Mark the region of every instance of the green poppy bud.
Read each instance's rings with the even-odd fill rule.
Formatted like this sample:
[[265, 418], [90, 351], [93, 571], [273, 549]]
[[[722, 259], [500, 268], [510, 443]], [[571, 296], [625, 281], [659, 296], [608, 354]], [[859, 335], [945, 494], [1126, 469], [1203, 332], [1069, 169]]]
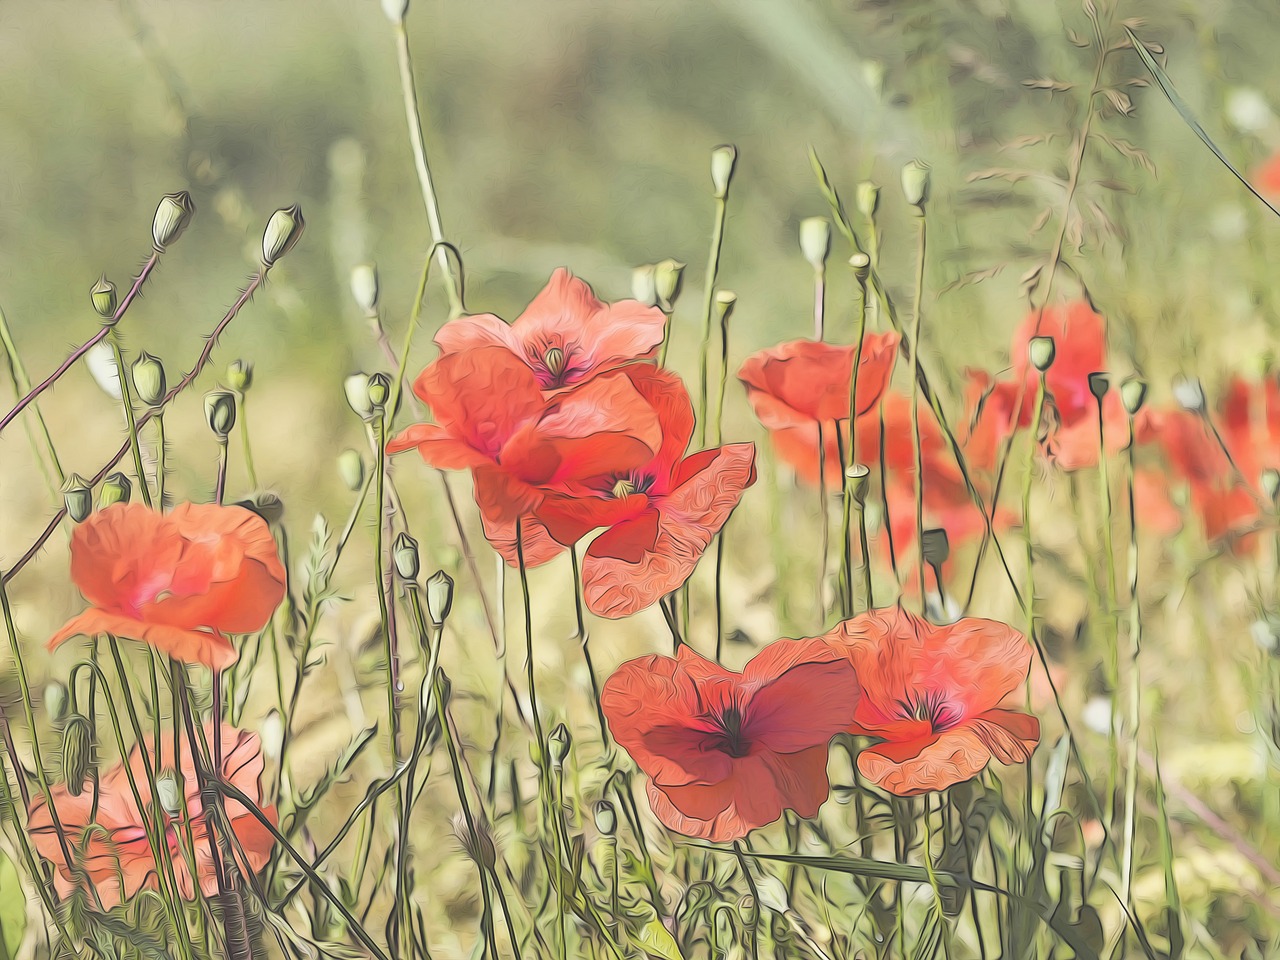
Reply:
[[78, 796], [82, 793], [92, 767], [93, 757], [93, 747], [90, 721], [85, 717], [77, 713], [69, 716], [63, 729], [62, 752], [62, 766], [64, 781], [71, 796]]
[[132, 376], [136, 394], [140, 402], [148, 406], [158, 406], [162, 401], [167, 389], [167, 381], [163, 365], [159, 359], [143, 351], [132, 365]]
[[1134, 377], [1123, 382], [1121, 386], [1121, 396], [1124, 407], [1130, 416], [1136, 415], [1144, 404], [1147, 391], [1147, 383], [1141, 379]]
[[656, 287], [656, 264], [644, 264], [634, 268], [632, 272], [632, 295], [635, 300], [647, 306], [658, 306], [658, 297]]
[[167, 246], [175, 242], [187, 228], [195, 211], [195, 204], [190, 194], [186, 190], [163, 196], [157, 207], [152, 225], [153, 245], [158, 252], [163, 252]]
[[376, 265], [372, 263], [364, 263], [356, 266], [351, 270], [350, 287], [353, 299], [361, 310], [367, 315], [376, 315], [379, 301], [379, 279]]
[[737, 152], [735, 146], [728, 144], [723, 144], [713, 149], [711, 160], [711, 173], [714, 193], [714, 197], [719, 200], [725, 200], [732, 178], [736, 162]]
[[407, 15], [409, 4], [409, 0], [382, 0], [382, 5], [384, 13], [393, 23], [401, 23]]
[[353, 449], [347, 449], [340, 454], [337, 461], [339, 474], [347, 488], [353, 492], [360, 490], [363, 485], [365, 477], [364, 461], [359, 452]]
[[87, 518], [92, 509], [92, 490], [88, 482], [78, 474], [73, 473], [66, 476], [62, 489], [67, 513], [74, 522], [78, 523]]
[[1050, 337], [1041, 336], [1031, 338], [1028, 347], [1028, 356], [1031, 363], [1039, 372], [1044, 373], [1052, 366], [1056, 353], [1055, 341]]
[[401, 532], [395, 541], [393, 547], [393, 558], [396, 569], [401, 578], [407, 581], [415, 582], [420, 568], [419, 549], [417, 541], [406, 533]]
[[683, 270], [687, 264], [676, 260], [668, 258], [661, 261], [654, 266], [654, 281], [657, 304], [666, 312], [670, 313], [681, 290]]
[[280, 209], [272, 214], [264, 231], [262, 246], [262, 258], [264, 267], [269, 268], [279, 259], [289, 252], [299, 239], [305, 227], [305, 222], [299, 205], [295, 204], [289, 207]]
[[922, 551], [925, 562], [935, 568], [941, 567], [949, 557], [950, 550], [948, 532], [943, 528], [931, 528], [923, 531], [922, 538]]
[[857, 280], [861, 283], [865, 283], [869, 276], [871, 259], [866, 253], [860, 251], [854, 253], [849, 259], [849, 264], [853, 271]]
[[901, 177], [904, 195], [908, 203], [918, 208], [922, 209], [928, 201], [930, 189], [930, 167], [919, 160], [913, 160], [904, 166]]
[[844, 471], [846, 485], [856, 503], [860, 506], [864, 503], [869, 484], [870, 471], [867, 465], [859, 463], [848, 467]]
[[370, 377], [363, 373], [356, 373], [344, 379], [344, 392], [348, 403], [352, 410], [365, 421], [372, 419], [374, 409], [369, 396], [369, 387]]
[[226, 376], [228, 385], [235, 391], [242, 394], [249, 389], [253, 381], [253, 363], [241, 359], [237, 359], [228, 364]]
[[598, 832], [605, 836], [612, 836], [616, 833], [617, 821], [616, 809], [610, 801], [602, 799], [595, 804], [593, 810], [594, 821]]
[[717, 290], [713, 302], [715, 313], [722, 327], [725, 327], [736, 305], [737, 296], [734, 292], [727, 290]]
[[156, 777], [156, 796], [163, 810], [171, 817], [177, 817], [181, 815], [182, 809], [182, 794], [177, 775], [172, 769], [166, 769]]
[[369, 402], [376, 411], [383, 408], [389, 398], [390, 392], [390, 381], [388, 375], [381, 373], [377, 373], [369, 376], [367, 388]]
[[69, 695], [67, 687], [59, 681], [52, 681], [45, 686], [42, 702], [50, 720], [56, 723], [61, 721], [66, 714], [69, 703]]
[[426, 602], [428, 613], [434, 625], [438, 628], [442, 626], [449, 616], [453, 599], [454, 581], [450, 576], [442, 571], [438, 571], [426, 580]]
[[804, 257], [815, 270], [823, 269], [830, 251], [831, 239], [831, 223], [826, 217], [810, 217], [801, 221], [799, 228], [799, 243]]
[[1190, 377], [1177, 377], [1173, 384], [1174, 395], [1179, 405], [1189, 412], [1203, 412], [1205, 408], [1205, 397], [1203, 388], [1198, 378]]
[[206, 419], [210, 429], [220, 440], [225, 440], [235, 424], [236, 414], [236, 407], [235, 396], [227, 390], [215, 390], [205, 395], [205, 409]]
[[878, 208], [880, 189], [877, 185], [869, 181], [862, 181], [855, 187], [855, 205], [860, 214], [868, 220], [873, 219]]
[[117, 472], [109, 475], [102, 482], [99, 493], [99, 509], [103, 509], [116, 503], [127, 502], [131, 499], [132, 483], [125, 474]]
[[1100, 404], [1110, 388], [1110, 379], [1107, 373], [1103, 372], [1094, 372], [1089, 374], [1087, 380], [1089, 389], [1091, 393]]
[[1274, 505], [1280, 497], [1280, 472], [1273, 468], [1266, 468], [1261, 472], [1260, 481], [1261, 488], [1266, 496]]
[[565, 725], [561, 722], [553, 730], [548, 738], [548, 751], [553, 768], [557, 770], [561, 769], [569, 753], [572, 743], [572, 737]]
[[117, 293], [115, 285], [108, 280], [104, 274], [93, 286], [90, 291], [91, 302], [94, 310], [104, 320], [113, 319], [117, 304]]

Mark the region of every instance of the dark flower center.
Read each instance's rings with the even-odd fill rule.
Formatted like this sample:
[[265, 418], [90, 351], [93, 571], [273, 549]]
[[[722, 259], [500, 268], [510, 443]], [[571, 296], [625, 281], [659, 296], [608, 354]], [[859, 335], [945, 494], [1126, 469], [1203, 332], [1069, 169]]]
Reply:
[[929, 722], [935, 732], [939, 732], [954, 726], [963, 719], [963, 710], [953, 703], [941, 691], [924, 691], [917, 698], [900, 701], [899, 706], [905, 718]]
[[750, 753], [751, 744], [743, 729], [743, 714], [737, 706], [728, 706], [711, 718], [716, 729], [712, 739], [712, 746], [731, 757], [744, 757]]
[[616, 477], [611, 490], [612, 496], [619, 499], [636, 494], [646, 494], [654, 482], [654, 477], [647, 475], [642, 475], [628, 474], [630, 475]]

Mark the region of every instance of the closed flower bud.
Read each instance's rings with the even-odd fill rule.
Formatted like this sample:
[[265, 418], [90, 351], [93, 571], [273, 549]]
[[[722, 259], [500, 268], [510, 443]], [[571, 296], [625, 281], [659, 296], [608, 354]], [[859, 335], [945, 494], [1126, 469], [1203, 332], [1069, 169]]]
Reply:
[[382, 409], [388, 400], [390, 392], [390, 381], [388, 375], [381, 373], [375, 373], [368, 378], [367, 392], [369, 401], [374, 410]]
[[801, 221], [799, 228], [799, 245], [806, 260], [816, 270], [822, 270], [830, 251], [831, 239], [831, 223], [826, 217], [809, 217]]
[[772, 876], [763, 876], [758, 881], [756, 887], [759, 903], [771, 911], [778, 914], [787, 914], [791, 908], [787, 888], [779, 878]]
[[860, 214], [869, 220], [873, 219], [878, 207], [880, 187], [871, 181], [862, 181], [855, 187], [855, 205]]
[[111, 398], [118, 401], [122, 399], [121, 386], [114, 353], [110, 344], [101, 340], [85, 353], [85, 363], [91, 375], [100, 388]]
[[393, 544], [393, 558], [396, 569], [401, 578], [407, 581], [416, 581], [420, 569], [419, 550], [417, 541], [406, 533], [401, 532]]
[[56, 723], [61, 721], [66, 714], [69, 703], [69, 696], [67, 687], [59, 681], [52, 681], [45, 686], [42, 702], [50, 720]]
[[683, 272], [686, 264], [676, 260], [668, 258], [661, 261], [654, 266], [654, 281], [657, 303], [665, 312], [670, 312], [680, 292]]
[[716, 147], [712, 152], [711, 163], [711, 173], [715, 199], [722, 200], [726, 198], [736, 162], [737, 152], [733, 145], [725, 144]]
[[734, 292], [727, 290], [720, 290], [716, 292], [713, 303], [716, 315], [720, 322], [722, 328], [726, 325], [736, 305], [737, 296]]
[[605, 836], [612, 836], [616, 833], [617, 821], [616, 809], [610, 801], [602, 799], [595, 804], [593, 810], [594, 821], [597, 831]]
[[251, 387], [253, 380], [253, 363], [240, 359], [235, 359], [228, 366], [226, 374], [227, 383], [233, 390], [242, 394]]
[[864, 503], [869, 484], [870, 470], [867, 465], [859, 463], [847, 467], [844, 472], [846, 485], [856, 503], [860, 505]]
[[148, 406], [156, 406], [160, 404], [167, 390], [167, 381], [163, 365], [159, 359], [143, 351], [132, 365], [132, 376], [136, 394], [140, 402]]
[[1273, 504], [1277, 503], [1278, 498], [1280, 498], [1280, 472], [1273, 468], [1267, 468], [1262, 471], [1260, 478], [1260, 484], [1264, 493]]
[[353, 492], [358, 491], [363, 485], [365, 477], [364, 461], [359, 452], [353, 449], [347, 449], [340, 454], [337, 461], [339, 474], [347, 488]]
[[659, 301], [656, 286], [656, 264], [644, 264], [634, 268], [632, 272], [632, 295], [635, 300], [647, 306], [657, 306]]
[[925, 562], [935, 568], [944, 564], [949, 557], [950, 550], [948, 532], [943, 528], [931, 528], [923, 531], [922, 538], [922, 551]]
[[1128, 414], [1132, 416], [1137, 414], [1144, 404], [1147, 391], [1147, 384], [1141, 378], [1130, 378], [1121, 384], [1121, 396], [1123, 404]]
[[1101, 402], [1109, 390], [1110, 384], [1109, 376], [1104, 372], [1094, 372], [1089, 374], [1087, 379], [1089, 390], [1096, 400]]
[[71, 796], [79, 796], [83, 790], [92, 766], [93, 756], [93, 745], [89, 720], [76, 712], [68, 718], [63, 730], [62, 753], [62, 766], [64, 781]]
[[289, 207], [280, 209], [272, 214], [264, 231], [262, 246], [262, 259], [265, 267], [270, 267], [279, 259], [289, 252], [300, 237], [305, 227], [305, 222], [299, 205], [295, 204]]
[[568, 755], [572, 744], [572, 737], [565, 725], [561, 722], [553, 730], [548, 738], [548, 750], [552, 766], [557, 770], [563, 767], [564, 762]]
[[429, 616], [436, 627], [442, 626], [449, 616], [453, 600], [454, 582], [450, 576], [442, 571], [438, 571], [426, 580], [426, 603]]
[[866, 253], [860, 251], [854, 253], [849, 259], [849, 264], [853, 271], [857, 280], [861, 283], [865, 282], [869, 276], [871, 259]]
[[863, 79], [873, 93], [879, 96], [883, 94], [887, 69], [883, 62], [876, 60], [864, 60], [861, 65], [861, 71]]
[[407, 14], [409, 6], [409, 0], [382, 0], [382, 7], [385, 15], [394, 23], [402, 22]]
[[1205, 409], [1205, 397], [1203, 388], [1198, 378], [1190, 377], [1177, 377], [1172, 385], [1175, 399], [1186, 411], [1199, 413]]
[[1040, 372], [1044, 374], [1052, 365], [1056, 355], [1056, 346], [1052, 337], [1032, 337], [1028, 346], [1028, 357], [1033, 366]]
[[156, 779], [156, 795], [164, 812], [171, 817], [178, 817], [182, 811], [182, 795], [179, 787], [177, 774], [171, 770], [163, 770]]
[[928, 201], [930, 189], [930, 167], [919, 160], [913, 160], [904, 166], [901, 177], [903, 193], [908, 203], [919, 208], [923, 207]]
[[195, 211], [195, 204], [187, 190], [163, 196], [157, 207], [152, 225], [153, 244], [157, 251], [163, 252], [167, 246], [176, 241], [186, 229]]
[[117, 294], [115, 285], [108, 280], [104, 274], [93, 286], [90, 291], [91, 302], [94, 310], [102, 319], [113, 319], [117, 304]]
[[111, 474], [104, 479], [99, 490], [99, 509], [103, 509], [116, 503], [127, 502], [131, 499], [132, 483], [125, 474], [117, 472]]
[[206, 394], [204, 404], [207, 423], [212, 432], [221, 440], [225, 440], [235, 423], [236, 415], [235, 395], [225, 390], [216, 390]]
[[92, 509], [92, 490], [87, 481], [77, 473], [67, 475], [62, 490], [67, 513], [74, 522], [78, 523], [87, 518]]
[[356, 266], [352, 269], [350, 280], [350, 287], [353, 299], [359, 308], [367, 315], [376, 315], [379, 301], [379, 280], [376, 265], [372, 263], [364, 263]]
[[362, 373], [356, 373], [346, 378], [344, 382], [344, 392], [348, 403], [352, 410], [364, 420], [371, 420], [373, 413], [373, 406], [369, 398], [369, 375]]

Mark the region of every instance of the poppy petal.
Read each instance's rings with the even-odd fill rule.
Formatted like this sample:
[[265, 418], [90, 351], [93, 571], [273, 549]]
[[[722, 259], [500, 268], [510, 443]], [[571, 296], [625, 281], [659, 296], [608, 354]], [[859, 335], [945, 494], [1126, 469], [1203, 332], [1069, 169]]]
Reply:
[[234, 664], [239, 654], [227, 639], [217, 634], [170, 625], [150, 623], [91, 608], [68, 621], [48, 642], [49, 649], [53, 649], [72, 637], [107, 634], [148, 643], [163, 653], [183, 662], [202, 664], [215, 670], [222, 670]]

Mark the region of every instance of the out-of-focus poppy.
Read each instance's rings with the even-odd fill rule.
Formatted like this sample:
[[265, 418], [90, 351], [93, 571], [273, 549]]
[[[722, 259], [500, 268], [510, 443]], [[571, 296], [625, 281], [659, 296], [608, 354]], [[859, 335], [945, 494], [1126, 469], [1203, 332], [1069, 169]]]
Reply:
[[608, 527], [585, 551], [582, 570], [584, 594], [589, 610], [604, 617], [621, 618], [642, 610], [685, 582], [714, 537], [755, 478], [753, 444], [737, 443], [684, 456], [695, 425], [692, 405], [680, 379], [668, 371], [638, 364], [624, 372], [660, 419], [663, 441], [653, 460], [629, 470], [616, 470], [550, 491], [534, 512], [553, 538], [570, 545], [594, 528]]
[[633, 360], [651, 357], [663, 338], [666, 319], [661, 310], [629, 299], [607, 304], [597, 299], [589, 285], [562, 267], [554, 272], [546, 286], [510, 326], [495, 315], [462, 316], [445, 324], [434, 337], [443, 354], [462, 353], [485, 346], [501, 346], [529, 367], [545, 391], [573, 386]]
[[943, 789], [978, 775], [992, 758], [1009, 764], [1028, 761], [1039, 740], [1039, 724], [1036, 718], [998, 705], [1026, 679], [1032, 651], [1021, 633], [999, 622], [969, 618], [939, 627], [898, 607], [870, 611], [842, 623], [821, 639], [845, 653], [857, 674], [863, 693], [848, 731], [882, 740], [859, 753], [858, 770], [871, 782], [896, 795], [909, 796]]
[[655, 816], [673, 832], [717, 842], [734, 841], [779, 818], [787, 808], [806, 818], [814, 816], [830, 791], [826, 773], [829, 740], [851, 723], [859, 702], [859, 684], [849, 659], [820, 640], [778, 640], [756, 655], [740, 673], [729, 671], [682, 645], [676, 657], [648, 656], [624, 663], [605, 683], [600, 700], [614, 738], [649, 778], [648, 795]]
[[286, 576], [269, 528], [260, 516], [239, 506], [181, 503], [166, 515], [137, 503], [118, 503], [96, 512], [75, 528], [71, 543], [71, 576], [92, 607], [68, 621], [49, 641], [50, 649], [77, 635], [111, 634], [142, 641], [179, 660], [222, 669], [234, 662], [237, 654], [226, 634], [254, 633], [264, 627], [283, 598]]
[[[166, 811], [160, 833], [172, 860], [179, 893], [186, 900], [194, 899], [193, 869], [202, 892], [208, 896], [219, 892], [196, 772], [189, 744], [181, 743], [179, 769], [174, 769], [174, 744], [171, 737], [163, 740], [159, 759], [151, 753], [151, 744], [134, 747], [128, 761], [129, 771], [120, 763], [100, 774], [95, 818], [90, 820], [96, 802], [91, 789], [72, 795], [64, 785], [51, 789], [53, 801], [83, 882], [92, 883], [105, 910], [121, 904], [143, 889], [159, 890], [158, 869], [144, 828], [155, 809], [145, 768], [148, 760], [159, 776], [173, 776], [184, 797], [189, 824], [184, 824], [182, 811]], [[223, 724], [221, 731], [222, 778], [247, 796], [273, 825], [278, 821], [274, 807], [260, 808], [263, 798], [260, 780], [264, 764], [258, 736]], [[77, 874], [66, 861], [44, 797], [35, 797], [28, 812], [28, 829], [38, 853], [55, 864], [54, 884], [62, 896], [76, 888]], [[245, 858], [239, 869], [255, 873], [267, 864], [275, 838], [256, 816], [230, 797], [224, 801], [225, 813]], [[189, 825], [196, 859], [194, 867], [187, 859], [182, 840]], [[139, 810], [129, 783], [131, 770], [147, 816]], [[216, 731], [208, 725], [205, 740], [212, 741]], [[146, 761], [141, 750], [148, 749]]]
[[1280, 151], [1270, 157], [1255, 171], [1253, 180], [1259, 191], [1273, 197], [1280, 197]]
[[[803, 481], [818, 485], [820, 450], [825, 457], [825, 477], [829, 486], [839, 487], [843, 473], [841, 447], [847, 449], [851, 378], [857, 345], [839, 345], [798, 339], [752, 355], [742, 365], [737, 376], [746, 386], [748, 398], [758, 419], [769, 431], [779, 455], [794, 467]], [[900, 337], [893, 332], [867, 334], [863, 339], [854, 412], [859, 423], [871, 414], [889, 383]], [[858, 452], [859, 461], [870, 462], [871, 457]]]

